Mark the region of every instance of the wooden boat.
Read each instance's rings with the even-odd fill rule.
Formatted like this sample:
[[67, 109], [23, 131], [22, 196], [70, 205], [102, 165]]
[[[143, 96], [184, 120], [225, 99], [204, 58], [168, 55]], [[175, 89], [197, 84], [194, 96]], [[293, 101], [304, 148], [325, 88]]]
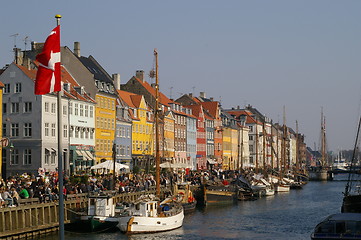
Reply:
[[206, 205], [213, 204], [221, 204], [234, 203], [238, 198], [238, 190], [237, 186], [231, 185], [211, 185], [213, 186], [209, 186], [205, 187], [205, 201]]
[[148, 196], [138, 200], [136, 203], [130, 205], [121, 215], [118, 219], [118, 223], [117, 227], [124, 233], [147, 233], [167, 231], [172, 230], [178, 228], [182, 226], [184, 217], [184, 213], [182, 205], [176, 199], [172, 198], [168, 198], [159, 204], [159, 200]]
[[89, 232], [98, 232], [110, 230], [114, 229], [118, 223], [118, 220], [116, 216], [117, 212], [116, 207], [115, 197], [108, 194], [101, 193], [97, 194], [89, 195], [87, 214], [80, 217], [80, 221], [77, 225], [78, 230]]
[[324, 220], [316, 226], [311, 236], [311, 240], [328, 240], [333, 239], [348, 240], [361, 240], [361, 213], [340, 213], [338, 214], [334, 214], [329, 216]]
[[190, 182], [181, 182], [183, 183], [179, 183], [176, 185], [176, 189], [174, 191], [175, 194], [181, 196], [182, 198], [181, 203], [183, 207], [184, 211], [184, 213], [189, 213], [195, 211], [197, 203], [197, 201], [193, 195], [193, 193], [190, 189]]

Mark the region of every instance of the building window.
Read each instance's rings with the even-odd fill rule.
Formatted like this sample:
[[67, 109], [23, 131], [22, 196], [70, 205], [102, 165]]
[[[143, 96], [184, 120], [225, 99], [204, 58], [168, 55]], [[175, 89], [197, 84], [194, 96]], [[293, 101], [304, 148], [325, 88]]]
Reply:
[[74, 115], [77, 116], [78, 116], [79, 106], [79, 104], [75, 103], [74, 111]]
[[24, 165], [31, 165], [32, 161], [31, 149], [25, 149], [24, 152]]
[[45, 164], [48, 165], [49, 165], [50, 153], [51, 152], [47, 149], [45, 149]]
[[63, 134], [64, 136], [62, 137], [67, 138], [68, 136], [68, 125], [64, 125], [63, 128]]
[[28, 113], [32, 112], [32, 102], [24, 102], [24, 113]]
[[92, 119], [93, 115], [93, 106], [90, 106], [89, 111], [89, 117], [91, 117]]
[[17, 123], [12, 123], [11, 126], [11, 135], [12, 137], [16, 137], [19, 136], [19, 124]]
[[53, 123], [51, 125], [51, 136], [55, 137], [56, 135], [56, 125], [57, 124]]
[[11, 106], [11, 112], [14, 113], [19, 113], [19, 103], [12, 103]]
[[4, 84], [4, 88], [3, 93], [5, 94], [10, 93], [10, 84], [8, 83], [6, 84]]
[[44, 112], [45, 110], [45, 112], [49, 112], [49, 102], [45, 102]]
[[80, 113], [79, 111], [80, 114], [78, 115], [83, 116], [84, 114], [84, 105], [82, 104], [80, 104]]
[[24, 137], [31, 137], [32, 135], [32, 123], [24, 123]]
[[14, 93], [20, 93], [21, 91], [21, 83], [17, 83], [16, 82], [15, 87]]
[[54, 150], [51, 155], [51, 163], [52, 165], [55, 164], [56, 157], [56, 153]]
[[63, 115], [67, 115], [67, 106], [63, 106]]
[[79, 138], [79, 127], [76, 127], [75, 132], [75, 138]]
[[3, 114], [7, 113], [7, 104], [5, 103], [3, 103]]
[[49, 123], [45, 123], [44, 126], [45, 130], [44, 133], [45, 131], [45, 136], [49, 136]]
[[85, 117], [88, 117], [89, 113], [88, 115], [89, 111], [89, 106], [87, 105], [85, 105], [85, 109], [84, 114]]
[[10, 165], [18, 165], [19, 163], [19, 150], [17, 149], [13, 149], [11, 153], [11, 156]]
[[7, 136], [7, 132], [6, 129], [7, 131], [7, 127], [6, 123], [3, 123], [2, 128], [2, 132], [3, 136]]
[[51, 106], [51, 113], [56, 113], [56, 103], [52, 103]]
[[90, 139], [93, 139], [94, 135], [94, 134], [93, 130], [90, 130]]

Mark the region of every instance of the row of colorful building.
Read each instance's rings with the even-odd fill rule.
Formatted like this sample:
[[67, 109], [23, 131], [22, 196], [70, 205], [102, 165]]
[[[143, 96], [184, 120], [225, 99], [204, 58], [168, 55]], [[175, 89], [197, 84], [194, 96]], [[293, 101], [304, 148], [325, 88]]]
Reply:
[[[80, 55], [80, 43], [75, 41], [73, 51], [65, 46], [61, 48], [61, 68], [63, 92], [62, 103], [62, 153], [66, 173], [77, 173], [88, 170], [93, 165], [102, 161], [113, 159], [113, 151], [117, 161], [133, 168], [148, 170], [154, 167], [155, 143], [154, 115], [155, 105], [155, 84], [147, 81], [144, 70], [138, 70], [127, 82], [121, 83], [119, 74], [108, 74], [101, 65], [93, 56], [85, 57]], [[302, 168], [307, 164], [306, 147], [303, 135], [282, 124], [275, 123], [250, 105], [243, 108], [226, 109], [217, 101], [202, 92], [199, 96], [186, 94], [177, 99], [170, 99], [160, 92], [160, 125], [159, 132], [161, 163], [169, 163], [174, 167], [195, 169], [218, 168], [226, 169], [253, 168]], [[56, 94], [34, 95], [34, 84], [38, 63], [33, 59], [42, 50], [43, 44], [33, 42], [30, 50], [23, 51], [15, 49], [15, 61], [4, 67], [0, 73], [2, 104], [0, 105], [2, 112], [2, 175], [7, 176], [25, 172], [37, 173], [40, 168], [46, 171], [56, 171], [58, 151], [57, 146], [57, 98]]]

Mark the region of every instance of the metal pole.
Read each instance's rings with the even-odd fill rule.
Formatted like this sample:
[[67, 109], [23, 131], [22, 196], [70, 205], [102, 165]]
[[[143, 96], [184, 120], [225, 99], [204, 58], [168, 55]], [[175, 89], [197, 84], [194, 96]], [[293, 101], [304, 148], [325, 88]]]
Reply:
[[[65, 239], [64, 232], [64, 205], [63, 184], [63, 169], [62, 148], [62, 104], [61, 100], [62, 92], [62, 88], [57, 94], [57, 101], [58, 107], [57, 111], [58, 131], [58, 170], [59, 192], [59, 238], [60, 240], [64, 240]], [[57, 26], [60, 25], [60, 21], [61, 15], [56, 15], [55, 17], [57, 22]]]

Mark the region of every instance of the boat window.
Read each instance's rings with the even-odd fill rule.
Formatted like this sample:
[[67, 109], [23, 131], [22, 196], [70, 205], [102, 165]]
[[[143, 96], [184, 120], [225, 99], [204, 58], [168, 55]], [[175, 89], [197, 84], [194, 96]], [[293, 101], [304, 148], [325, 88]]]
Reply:
[[136, 210], [139, 210], [140, 208], [140, 204], [136, 204], [135, 206]]
[[316, 233], [334, 233], [335, 227], [335, 223], [333, 222], [326, 222], [322, 224], [317, 228]]
[[341, 233], [345, 233], [346, 228], [345, 227], [345, 222], [336, 222], [336, 233], [341, 234]]
[[346, 225], [345, 233], [348, 234], [354, 234], [361, 235], [361, 222], [349, 221], [351, 222], [347, 222]]
[[90, 199], [90, 205], [94, 205], [95, 204], [95, 200], [94, 199]]
[[153, 204], [150, 204], [150, 210], [153, 210]]
[[160, 220], [159, 222], [158, 220], [157, 224], [161, 224]]

